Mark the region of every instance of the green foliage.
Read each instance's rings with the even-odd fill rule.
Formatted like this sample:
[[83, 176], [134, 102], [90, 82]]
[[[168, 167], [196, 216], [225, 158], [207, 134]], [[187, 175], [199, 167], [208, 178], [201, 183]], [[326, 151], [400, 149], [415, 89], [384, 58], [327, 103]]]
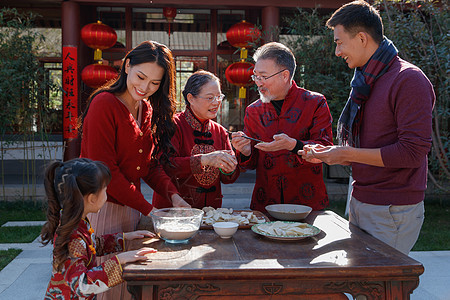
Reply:
[[46, 220], [46, 205], [42, 202], [35, 202], [19, 200], [14, 201], [0, 201], [0, 226], [9, 221], [41, 221]]
[[447, 202], [436, 201], [433, 199], [425, 199], [425, 218], [418, 240], [412, 250], [415, 251], [431, 251], [450, 250], [450, 239], [448, 238], [450, 235], [450, 204]]
[[449, 124], [450, 120], [449, 93], [450, 54], [449, 23], [449, 15], [448, 4], [444, 1], [423, 1], [419, 2], [415, 1], [399, 0], [395, 1], [377, 1], [384, 23], [385, 35], [391, 38], [398, 49], [400, 57], [420, 67], [432, 83], [436, 94], [436, 100], [433, 117], [433, 147], [429, 158], [430, 178], [436, 186], [448, 191], [449, 173]]
[[33, 29], [33, 21], [35, 16], [31, 14], [25, 14], [19, 13], [16, 9], [2, 8], [0, 12], [0, 79], [0, 104], [2, 108], [0, 111], [0, 124], [2, 141], [4, 138], [4, 134], [9, 133], [32, 134], [42, 128], [41, 124], [47, 123], [48, 96], [46, 92], [48, 86], [47, 77], [37, 57], [40, 45], [44, 42], [44, 36]]
[[9, 249], [7, 250], [0, 250], [0, 271], [7, 265], [18, 255], [23, 251], [19, 249]]
[[0, 227], [0, 243], [30, 243], [34, 241], [40, 234], [42, 226], [15, 226], [13, 227]]
[[308, 11], [299, 9], [294, 18], [285, 20], [289, 26], [289, 33], [296, 38], [287, 44], [293, 50], [298, 65], [296, 74], [294, 79], [299, 85], [308, 89], [325, 95], [333, 118], [333, 127], [335, 130], [338, 118], [348, 98], [353, 71], [349, 69], [343, 60], [338, 58], [334, 54], [334, 39], [333, 32], [326, 27], [325, 24], [330, 15], [319, 15], [318, 10]]

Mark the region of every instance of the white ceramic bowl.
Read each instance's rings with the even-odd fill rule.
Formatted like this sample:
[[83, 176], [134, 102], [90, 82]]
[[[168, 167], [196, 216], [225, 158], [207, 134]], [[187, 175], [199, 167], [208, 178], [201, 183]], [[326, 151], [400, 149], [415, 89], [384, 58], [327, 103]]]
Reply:
[[200, 227], [204, 213], [202, 210], [193, 208], [166, 208], [164, 209], [155, 210], [150, 213], [152, 220], [155, 232], [162, 239], [169, 243], [185, 243], [196, 234]]
[[291, 204], [273, 204], [265, 207], [266, 211], [273, 217], [280, 220], [295, 221], [305, 219], [309, 214], [312, 210], [312, 208], [308, 206], [303, 205]]
[[239, 224], [234, 222], [217, 222], [213, 224], [214, 231], [222, 238], [226, 239], [227, 238], [231, 238], [236, 231], [237, 231]]

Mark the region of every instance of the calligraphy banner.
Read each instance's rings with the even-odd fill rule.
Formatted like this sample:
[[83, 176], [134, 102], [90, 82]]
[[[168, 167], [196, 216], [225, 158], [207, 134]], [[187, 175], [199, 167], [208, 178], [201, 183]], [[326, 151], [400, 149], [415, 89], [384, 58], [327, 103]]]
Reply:
[[77, 47], [63, 46], [63, 72], [62, 76], [63, 84], [63, 139], [70, 139], [77, 138], [78, 130], [77, 132], [78, 112], [78, 74]]

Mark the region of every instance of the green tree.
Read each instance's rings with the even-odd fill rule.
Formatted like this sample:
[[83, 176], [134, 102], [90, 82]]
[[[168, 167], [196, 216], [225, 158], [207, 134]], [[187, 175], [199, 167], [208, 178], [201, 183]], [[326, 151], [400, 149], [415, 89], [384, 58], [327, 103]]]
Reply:
[[[45, 71], [37, 57], [40, 45], [44, 43], [44, 36], [32, 28], [35, 15], [31, 14], [19, 13], [16, 9], [2, 8], [0, 12], [0, 106], [0, 132], [2, 168], [2, 182], [4, 188], [4, 163], [5, 143], [21, 142], [20, 146], [25, 149], [23, 169], [24, 183], [34, 179], [37, 173], [34, 154], [28, 157], [28, 153], [34, 153], [34, 146], [32, 142], [37, 138], [42, 141], [48, 141], [46, 128], [50, 127], [50, 120], [48, 91], [49, 85]], [[50, 90], [55, 89], [51, 85]], [[3, 196], [5, 192], [3, 188]]]
[[348, 98], [350, 87], [350, 83], [353, 71], [349, 69], [343, 60], [337, 58], [334, 54], [334, 39], [333, 32], [325, 26], [326, 21], [330, 15], [320, 15], [317, 10], [310, 11], [299, 8], [294, 18], [285, 20], [287, 21], [289, 34], [296, 37], [287, 44], [293, 51], [298, 65], [294, 80], [303, 87], [309, 90], [316, 91], [322, 94], [326, 97], [333, 119], [333, 133], [335, 131], [338, 118]]
[[380, 10], [384, 23], [385, 35], [392, 39], [399, 51], [399, 56], [420, 67], [427, 76], [433, 85], [436, 96], [436, 101], [433, 113], [432, 151], [429, 156], [429, 177], [436, 186], [443, 190], [449, 191], [448, 184], [450, 178], [449, 167], [449, 132], [450, 128], [449, 91], [450, 55], [449, 14], [447, 1], [413, 1], [401, 0], [387, 1], [378, 0], [376, 4]]

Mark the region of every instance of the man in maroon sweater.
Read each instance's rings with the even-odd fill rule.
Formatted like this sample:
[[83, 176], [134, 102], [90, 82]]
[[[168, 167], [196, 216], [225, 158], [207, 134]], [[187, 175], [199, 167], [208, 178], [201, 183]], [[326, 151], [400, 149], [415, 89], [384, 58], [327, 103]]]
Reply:
[[432, 114], [435, 98], [432, 85], [420, 69], [398, 57], [396, 48], [383, 34], [383, 27], [381, 18], [376, 10], [364, 1], [354, 1], [339, 8], [328, 21], [327, 26], [333, 29], [336, 46], [335, 55], [344, 59], [350, 68], [355, 68], [355, 75], [351, 82], [352, 92], [338, 122], [338, 135], [340, 146], [307, 145], [298, 153], [305, 159], [312, 162], [324, 162], [328, 164], [351, 165], [354, 180], [349, 212], [350, 222], [407, 255], [417, 240], [424, 217], [424, 201], [427, 179], [427, 154], [431, 148]]

